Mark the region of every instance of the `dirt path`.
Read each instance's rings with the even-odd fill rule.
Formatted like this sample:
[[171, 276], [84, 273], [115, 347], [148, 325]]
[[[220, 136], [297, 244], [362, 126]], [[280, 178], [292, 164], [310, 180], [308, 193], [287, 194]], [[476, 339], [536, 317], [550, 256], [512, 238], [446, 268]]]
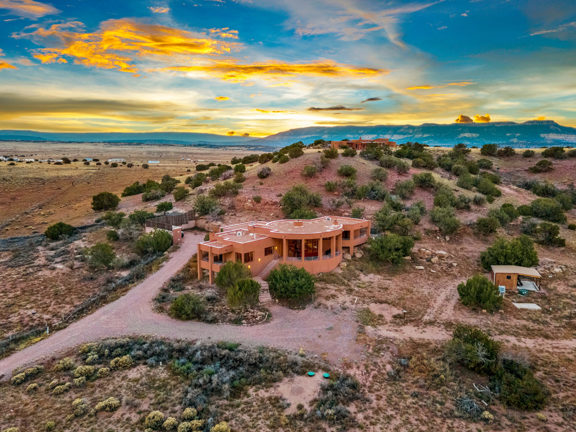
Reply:
[[43, 340], [0, 361], [0, 374], [5, 379], [9, 378], [14, 370], [61, 354], [67, 350], [81, 344], [109, 337], [134, 336], [140, 335], [189, 340], [218, 341], [222, 340], [238, 342], [249, 345], [268, 345], [280, 348], [295, 350], [303, 349], [324, 356], [329, 360], [336, 361], [342, 358], [358, 359], [362, 352], [362, 347], [356, 343], [357, 325], [352, 311], [337, 314], [329, 311], [312, 308], [298, 311], [276, 306], [269, 307], [274, 318], [268, 323], [253, 327], [226, 325], [214, 325], [196, 322], [176, 321], [165, 315], [156, 313], [152, 309], [152, 302], [161, 286], [182, 268], [197, 249], [197, 244], [203, 240], [203, 235], [188, 233], [179, 249], [173, 253], [158, 271], [130, 290], [126, 295]]

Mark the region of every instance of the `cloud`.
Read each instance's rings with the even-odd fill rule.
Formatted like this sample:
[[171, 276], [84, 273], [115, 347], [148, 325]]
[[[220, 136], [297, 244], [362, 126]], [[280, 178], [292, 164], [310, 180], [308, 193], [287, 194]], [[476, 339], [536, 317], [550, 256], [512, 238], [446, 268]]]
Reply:
[[256, 108], [255, 111], [262, 113], [286, 113], [291, 111], [283, 110], [269, 110]]
[[361, 108], [353, 108], [340, 105], [336, 106], [324, 107], [312, 107], [308, 108], [308, 111], [359, 111], [363, 109]]
[[0, 70], [5, 69], [17, 69], [16, 67], [8, 63], [1, 60], [0, 61]]
[[487, 123], [491, 121], [491, 118], [489, 114], [484, 114], [486, 115], [475, 115], [474, 118], [474, 122], [479, 123]]
[[576, 21], [571, 21], [573, 22], [566, 23], [553, 28], [540, 30], [530, 33], [530, 36], [543, 36], [554, 37], [563, 40], [571, 39], [576, 38]]
[[0, 0], [0, 9], [7, 9], [11, 14], [27, 18], [36, 19], [48, 15], [60, 13], [60, 11], [51, 5], [31, 0]]
[[231, 30], [230, 28], [226, 27], [225, 28], [217, 29], [219, 28], [210, 29], [210, 33], [219, 37], [223, 38], [238, 39], [238, 31], [236, 30]]
[[361, 103], [371, 102], [376, 101], [380, 101], [383, 99], [379, 97], [371, 97], [369, 98], [368, 98], [362, 101]]
[[225, 101], [230, 100], [230, 98], [226, 96], [218, 96], [214, 98], [215, 100], [220, 101]]
[[33, 56], [43, 63], [67, 62], [67, 58], [73, 59], [75, 63], [93, 67], [118, 70], [123, 72], [136, 73], [140, 70], [136, 64], [137, 60], [154, 58], [159, 60], [175, 56], [193, 55], [208, 56], [227, 53], [239, 46], [237, 43], [212, 39], [203, 34], [198, 35], [177, 28], [153, 24], [147, 24], [129, 18], [105, 21], [101, 25], [99, 31], [92, 33], [83, 32], [83, 24], [79, 22], [71, 22], [63, 24], [54, 24], [49, 27], [32, 26], [34, 31], [13, 35], [18, 38], [28, 38], [40, 44], [47, 43], [50, 47], [39, 49]]
[[227, 134], [229, 136], [231, 136], [235, 135], [235, 131], [228, 131]]
[[461, 114], [460, 114], [458, 118], [455, 121], [455, 123], [473, 123], [473, 119], [468, 116]]
[[409, 87], [408, 86], [407, 90], [423, 90], [438, 89], [445, 88], [451, 86], [455, 86], [462, 87], [470, 85], [475, 83], [468, 81], [463, 81], [461, 82], [453, 82], [441, 85], [428, 85], [428, 84]]
[[286, 63], [276, 62], [245, 64], [239, 64], [233, 61], [218, 61], [202, 65], [178, 66], [165, 68], [168, 70], [184, 72], [199, 73], [204, 73], [210, 76], [214, 76], [227, 81], [239, 82], [258, 77], [273, 78], [295, 76], [352, 77], [364, 77], [387, 73], [387, 71], [382, 69], [344, 65], [331, 62], [305, 63]]
[[165, 7], [157, 6], [156, 7], [152, 6], [148, 8], [150, 9], [149, 10], [156, 14], [165, 14], [171, 11], [169, 7]]

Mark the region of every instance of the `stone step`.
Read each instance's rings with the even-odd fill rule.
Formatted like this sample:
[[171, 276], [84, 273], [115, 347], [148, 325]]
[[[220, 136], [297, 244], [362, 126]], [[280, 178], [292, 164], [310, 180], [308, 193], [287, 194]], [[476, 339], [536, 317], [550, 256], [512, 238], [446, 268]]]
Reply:
[[259, 302], [262, 304], [271, 303], [273, 300], [270, 294], [269, 290], [269, 286], [267, 282], [265, 281], [260, 277], [254, 277], [254, 280], [258, 282], [259, 283], [261, 287], [260, 291]]

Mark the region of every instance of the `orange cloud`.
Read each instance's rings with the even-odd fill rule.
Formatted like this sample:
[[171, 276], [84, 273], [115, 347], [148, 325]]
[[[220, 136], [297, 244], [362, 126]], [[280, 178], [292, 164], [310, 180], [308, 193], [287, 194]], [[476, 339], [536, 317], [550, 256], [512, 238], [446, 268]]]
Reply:
[[408, 86], [407, 90], [423, 90], [438, 89], [447, 87], [452, 86], [457, 86], [461, 87], [466, 86], [473, 84], [473, 82], [464, 81], [462, 82], [455, 82], [449, 83], [442, 85], [428, 85], [428, 84], [409, 87]]
[[544, 116], [539, 116], [534, 120], [542, 121], [546, 120], [546, 117]]
[[169, 12], [171, 8], [167, 7], [149, 7], [149, 8], [153, 13], [160, 14], [164, 14]]
[[0, 60], [0, 70], [5, 69], [17, 69], [16, 67], [6, 62]]
[[220, 54], [229, 52], [239, 44], [221, 41], [202, 36], [197, 36], [187, 31], [161, 25], [145, 24], [131, 19], [105, 20], [98, 32], [90, 33], [82, 32], [83, 23], [75, 22], [64, 24], [55, 24], [47, 28], [37, 28], [34, 32], [17, 35], [20, 37], [30, 38], [36, 41], [57, 40], [60, 46], [40, 49], [34, 56], [44, 63], [60, 62], [67, 57], [73, 58], [75, 63], [106, 69], [113, 69], [125, 72], [135, 73], [139, 70], [135, 63], [138, 58], [163, 57], [182, 55], [209, 55]]
[[225, 96], [219, 96], [215, 97], [215, 100], [220, 101], [226, 101], [230, 99], [229, 97]]
[[491, 121], [491, 118], [489, 114], [484, 114], [486, 115], [475, 115], [474, 118], [474, 122], [479, 123], [487, 123]]
[[0, 0], [0, 9], [6, 9], [13, 14], [18, 16], [32, 18], [39, 18], [47, 15], [59, 13], [59, 10], [48, 4], [42, 3], [32, 0]]
[[262, 113], [285, 113], [290, 111], [282, 110], [272, 110], [260, 109], [256, 108], [255, 111]]
[[200, 72], [215, 76], [227, 81], [233, 81], [238, 82], [259, 76], [272, 78], [303, 75], [312, 76], [329, 76], [340, 77], [369, 76], [386, 73], [386, 70], [373, 68], [359, 67], [338, 64], [333, 62], [297, 64], [273, 62], [256, 64], [239, 64], [232, 61], [221, 61], [203, 65], [179, 66], [166, 68], [169, 70], [185, 72]]
[[458, 118], [455, 121], [455, 123], [473, 123], [473, 119], [468, 116], [460, 114]]
[[238, 39], [238, 31], [236, 30], [232, 30], [227, 27], [219, 29], [210, 29], [210, 33], [220, 37], [225, 38]]

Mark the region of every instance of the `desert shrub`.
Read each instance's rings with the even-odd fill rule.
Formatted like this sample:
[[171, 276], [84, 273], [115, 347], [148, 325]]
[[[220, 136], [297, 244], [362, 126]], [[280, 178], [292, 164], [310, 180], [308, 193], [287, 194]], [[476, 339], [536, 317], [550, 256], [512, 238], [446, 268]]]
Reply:
[[538, 264], [538, 256], [531, 239], [524, 234], [511, 240], [507, 240], [503, 238], [498, 238], [486, 251], [482, 252], [480, 257], [483, 268], [489, 270], [492, 265], [515, 265], [527, 267], [531, 267]]
[[67, 382], [67, 383], [59, 385], [53, 388], [52, 393], [54, 395], [60, 395], [70, 390], [72, 386], [70, 382]]
[[465, 173], [458, 178], [456, 185], [464, 189], [471, 190], [473, 189], [475, 183], [474, 179], [475, 178], [470, 175], [471, 174]]
[[354, 178], [356, 175], [356, 169], [350, 165], [343, 165], [338, 168], [337, 174], [341, 176], [350, 178]]
[[196, 418], [198, 414], [197, 410], [191, 407], [186, 407], [182, 413], [181, 418], [184, 420], [192, 420]]
[[222, 177], [222, 178], [226, 177], [229, 178], [233, 175], [233, 171], [231, 166], [227, 165], [219, 164], [208, 171], [207, 175], [210, 179], [215, 181]]
[[478, 206], [481, 206], [485, 204], [486, 203], [486, 199], [484, 196], [480, 195], [475, 195], [473, 198], [473, 203]]
[[76, 228], [72, 226], [62, 222], [57, 223], [52, 225], [47, 228], [44, 234], [48, 239], [53, 240], [59, 240], [68, 237], [72, 235], [76, 232]]
[[215, 284], [222, 290], [226, 291], [235, 286], [240, 280], [250, 278], [251, 274], [250, 269], [246, 265], [241, 262], [237, 261], [229, 261], [222, 265], [220, 270], [217, 274], [215, 280]]
[[560, 247], [564, 247], [566, 243], [565, 239], [559, 237], [560, 229], [558, 225], [553, 223], [543, 222], [538, 224], [535, 230], [534, 235], [538, 243], [545, 245]]
[[110, 397], [98, 403], [97, 403], [94, 409], [97, 412], [104, 411], [111, 412], [116, 411], [121, 405], [121, 401], [114, 397]]
[[168, 201], [167, 201], [159, 203], [156, 207], [156, 212], [159, 213], [164, 213], [173, 209], [173, 205], [172, 202]]
[[112, 246], [106, 243], [99, 243], [89, 248], [85, 249], [84, 254], [86, 258], [88, 264], [90, 268], [94, 269], [111, 268], [113, 262], [116, 258], [116, 255]]
[[[353, 187], [357, 191], [354, 193], [347, 193], [346, 187], [343, 187], [343, 195], [352, 198], [374, 200], [379, 201], [383, 201], [389, 196], [388, 192], [381, 182], [371, 182], [370, 183], [357, 187]], [[345, 183], [353, 182], [353, 180], [349, 179]]]
[[559, 147], [555, 146], [556, 147], [551, 147], [547, 148], [542, 152], [542, 156], [547, 158], [562, 159], [566, 159], [567, 157], [566, 153], [563, 147]]
[[494, 217], [485, 217], [477, 219], [475, 225], [475, 229], [478, 234], [484, 235], [488, 235], [496, 232], [499, 227], [500, 227], [500, 223], [498, 219]]
[[[47, 421], [44, 427], [45, 431], [50, 432], [55, 430], [56, 425], [54, 421]], [[16, 432], [18, 431], [14, 431], [12, 432]], [[6, 432], [5, 430], [4, 432]]]
[[456, 198], [452, 190], [447, 187], [443, 186], [437, 189], [437, 191], [434, 197], [434, 206], [439, 207], [453, 207], [456, 202]]
[[186, 178], [185, 183], [190, 185], [189, 186], [193, 189], [195, 189], [201, 186], [207, 181], [207, 177], [206, 174], [202, 173], [198, 173], [193, 176], [190, 177], [190, 176]]
[[170, 306], [169, 314], [173, 317], [182, 320], [188, 320], [199, 319], [203, 316], [205, 308], [202, 298], [193, 294], [186, 293], [179, 296], [174, 300]]
[[218, 202], [215, 198], [208, 196], [204, 195], [200, 195], [196, 197], [193, 208], [198, 216], [204, 216], [215, 213], [220, 211], [220, 207]]
[[573, 191], [569, 192], [561, 192], [557, 194], [554, 198], [561, 206], [563, 210], [568, 211], [572, 209], [573, 208], [576, 196]]
[[245, 156], [241, 159], [241, 163], [244, 164], [249, 164], [254, 163], [259, 161], [260, 155], [256, 154], [252, 154]]
[[162, 429], [166, 431], [176, 431], [179, 423], [177, 419], [173, 417], [168, 417], [164, 422], [162, 425]]
[[[15, 427], [10, 427], [6, 429], [1, 430], [3, 431], [1, 432], [18, 432], [20, 431], [19, 428]], [[13, 162], [12, 164], [14, 164]]]
[[500, 212], [501, 212], [507, 215], [510, 221], [517, 219], [520, 215], [518, 211], [514, 206], [513, 204], [509, 203], [503, 203], [500, 208]]
[[80, 417], [84, 415], [88, 412], [88, 406], [85, 400], [81, 398], [76, 398], [72, 403], [72, 407], [74, 416], [76, 417]]
[[496, 154], [499, 157], [510, 157], [515, 155], [516, 154], [515, 149], [509, 146], [505, 146], [507, 147], [499, 148]]
[[136, 195], [144, 192], [145, 188], [144, 185], [137, 181], [132, 184], [131, 185], [126, 187], [122, 193], [122, 197]]
[[245, 173], [246, 171], [246, 167], [244, 164], [240, 163], [234, 166], [234, 173]]
[[172, 245], [173, 240], [172, 236], [169, 232], [162, 230], [155, 230], [150, 233], [141, 235], [137, 240], [135, 244], [135, 248], [138, 253], [142, 255], [145, 255], [157, 253], [162, 253], [168, 250]]
[[498, 288], [489, 280], [483, 276], [479, 275], [476, 275], [468, 279], [465, 283], [459, 284], [457, 288], [462, 304], [469, 307], [478, 308], [491, 312], [499, 310], [502, 304], [502, 298], [499, 294]]
[[546, 159], [543, 159], [539, 161], [534, 165], [528, 169], [530, 172], [535, 173], [540, 173], [552, 171], [554, 168], [553, 164], [550, 160]]
[[159, 430], [162, 426], [165, 420], [165, 417], [163, 413], [159, 411], [151, 411], [146, 417], [144, 423], [145, 427], [155, 430]]
[[414, 174], [412, 178], [414, 182], [414, 183], [417, 187], [424, 188], [432, 189], [436, 187], [436, 182], [433, 175], [430, 173], [421, 173], [417, 174]]
[[134, 362], [132, 358], [128, 353], [127, 355], [125, 355], [113, 358], [110, 362], [110, 368], [114, 370], [127, 369], [133, 366]]
[[104, 214], [101, 219], [105, 222], [106, 222], [106, 224], [115, 228], [119, 228], [126, 215], [122, 212], [115, 212], [109, 211]]
[[354, 148], [348, 147], [347, 147], [343, 150], [342, 155], [344, 157], [352, 157], [356, 156], [357, 152]]
[[272, 171], [270, 167], [264, 167], [259, 170], [258, 170], [257, 174], [258, 178], [263, 179], [268, 177], [271, 175]]
[[292, 159], [298, 158], [299, 157], [303, 155], [304, 153], [303, 149], [300, 147], [298, 147], [294, 146], [296, 147], [291, 147], [288, 151], [288, 156]]
[[464, 174], [469, 173], [468, 169], [465, 165], [461, 164], [454, 164], [451, 169], [451, 171], [454, 175], [459, 176], [463, 175]]
[[392, 156], [384, 156], [378, 160], [381, 167], [390, 169], [396, 167], [397, 163], [401, 161], [399, 158]]
[[204, 424], [204, 420], [194, 420], [192, 421], [186, 421], [181, 423], [178, 427], [177, 432], [196, 432], [202, 430]]
[[97, 370], [96, 377], [98, 378], [102, 378], [106, 377], [110, 375], [110, 369], [106, 367], [102, 367]]
[[422, 216], [426, 215], [426, 208], [423, 202], [422, 201], [418, 201], [410, 206], [407, 210], [406, 212], [406, 216], [411, 220], [413, 224], [419, 224], [421, 220]]
[[495, 144], [484, 144], [481, 149], [480, 153], [485, 156], [496, 156], [498, 150], [498, 146]]
[[532, 150], [525, 150], [522, 154], [523, 157], [526, 158], [530, 158], [534, 156], [535, 154], [536, 153]]
[[282, 164], [287, 163], [290, 159], [288, 155], [282, 154], [278, 159], [278, 163]]
[[271, 161], [273, 157], [273, 153], [264, 153], [259, 156], [258, 161], [261, 164], [267, 163], [267, 162]]
[[493, 163], [491, 160], [487, 159], [480, 159], [477, 161], [477, 165], [479, 169], [492, 169], [493, 165]]
[[456, 232], [460, 227], [460, 221], [455, 216], [454, 209], [450, 207], [434, 207], [430, 214], [432, 222], [439, 228], [441, 233], [445, 235], [450, 235]]
[[307, 301], [315, 294], [315, 286], [314, 277], [303, 268], [298, 268], [294, 266], [285, 264], [279, 264], [270, 274], [267, 281], [269, 285], [269, 289], [272, 296], [277, 299], [292, 302], [302, 302]]
[[153, 218], [155, 216], [154, 213], [149, 212], [142, 210], [136, 210], [128, 216], [130, 222], [144, 227], [146, 220]]
[[323, 152], [324, 156], [329, 159], [334, 159], [338, 158], [338, 150], [335, 148], [328, 148], [330, 149], [325, 149]]
[[365, 209], [361, 207], [355, 207], [351, 209], [351, 217], [354, 218], [362, 219], [364, 216]]
[[147, 191], [142, 194], [142, 201], [145, 202], [154, 201], [163, 198], [166, 194], [167, 193], [163, 190], [158, 188], [159, 189], [152, 189]]
[[27, 393], [31, 393], [37, 391], [39, 389], [39, 385], [36, 383], [31, 383], [26, 387], [26, 391]]
[[386, 169], [379, 167], [372, 169], [371, 175], [371, 179], [375, 181], [385, 181], [388, 177], [388, 172]]
[[54, 366], [53, 369], [55, 371], [65, 371], [72, 370], [75, 366], [74, 360], [73, 359], [69, 357], [65, 357], [57, 362]]
[[545, 406], [549, 396], [549, 392], [545, 385], [535, 378], [531, 370], [527, 367], [511, 359], [503, 359], [501, 367], [492, 381], [492, 385], [499, 394], [499, 399], [504, 405], [521, 410], [535, 410], [543, 408]]
[[369, 256], [376, 262], [385, 262], [398, 265], [403, 261], [404, 257], [409, 255], [414, 245], [414, 241], [411, 237], [394, 234], [385, 235], [370, 239], [368, 245]]
[[572, 223], [570, 224], [568, 224], [567, 228], [570, 230], [574, 231], [575, 229], [576, 231], [576, 224]]
[[499, 197], [501, 194], [501, 192], [492, 181], [485, 177], [480, 178], [476, 187], [478, 192], [484, 195], [488, 196]]
[[178, 186], [180, 187], [176, 187], [173, 191], [173, 196], [175, 201], [180, 201], [187, 197], [189, 193], [188, 189], [183, 186]]
[[76, 378], [81, 377], [91, 377], [95, 372], [95, 368], [94, 366], [86, 365], [82, 365], [77, 367], [74, 371], [74, 375]]
[[316, 217], [313, 208], [321, 207], [322, 201], [320, 195], [309, 191], [304, 185], [295, 185], [283, 195], [280, 202], [283, 212], [287, 218], [311, 218]]
[[413, 195], [415, 186], [414, 181], [409, 179], [409, 180], [400, 181], [396, 183], [394, 189], [394, 193], [403, 199], [407, 199], [411, 197]]
[[402, 174], [408, 173], [410, 169], [410, 165], [406, 161], [398, 160], [398, 161], [395, 166], [397, 173]]
[[256, 195], [252, 197], [253, 201], [258, 204], [262, 202], [262, 196], [258, 195]]
[[231, 432], [231, 429], [226, 422], [221, 422], [217, 424], [210, 429], [210, 432]]
[[82, 376], [83, 377], [80, 377], [73, 379], [73, 383], [75, 387], [81, 387], [85, 386], [87, 380], [86, 377]]
[[338, 184], [337, 182], [333, 181], [327, 181], [324, 186], [326, 191], [329, 192], [334, 192], [337, 190]]
[[453, 333], [453, 338], [447, 343], [447, 354], [451, 360], [475, 372], [492, 374], [498, 369], [498, 358], [500, 350], [500, 344], [492, 339], [485, 333], [477, 328], [465, 325], [458, 324]]
[[392, 231], [401, 235], [408, 235], [413, 227], [413, 220], [400, 212], [395, 211], [389, 203], [386, 203], [382, 208], [375, 213], [373, 219], [374, 220], [373, 225], [375, 230], [379, 232]]
[[458, 210], [470, 210], [471, 206], [470, 204], [472, 200], [467, 196], [462, 194], [461, 194], [456, 197], [456, 199], [454, 203], [454, 207]]
[[224, 182], [215, 184], [213, 189], [210, 191], [210, 195], [218, 198], [226, 196], [236, 196], [239, 192], [243, 185], [229, 181]]
[[252, 279], [241, 279], [233, 286], [228, 288], [226, 293], [228, 305], [233, 308], [237, 308], [247, 306], [253, 306], [258, 304], [260, 291], [260, 284], [256, 281]]
[[530, 203], [531, 211], [531, 215], [551, 222], [562, 223], [566, 223], [566, 217], [564, 213], [564, 210], [559, 202], [553, 199], [549, 198], [538, 198]]
[[112, 193], [108, 192], [102, 192], [92, 197], [92, 209], [96, 211], [111, 210], [116, 209], [121, 199], [116, 195]]
[[303, 177], [311, 178], [317, 175], [317, 169], [315, 165], [308, 165], [303, 168], [301, 173]]

